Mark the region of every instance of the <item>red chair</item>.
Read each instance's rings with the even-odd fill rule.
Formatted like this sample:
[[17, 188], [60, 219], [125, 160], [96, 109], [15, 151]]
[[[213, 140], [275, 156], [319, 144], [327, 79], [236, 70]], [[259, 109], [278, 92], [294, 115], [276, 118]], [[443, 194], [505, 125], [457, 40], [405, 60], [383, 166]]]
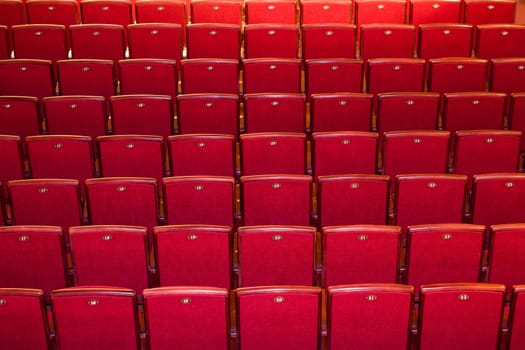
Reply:
[[241, 186], [242, 217], [244, 226], [265, 225], [287, 225], [308, 226], [310, 222], [310, 207], [311, 189], [312, 177], [305, 175], [260, 175], [256, 176], [244, 176], [240, 178]]
[[364, 60], [379, 58], [414, 58], [414, 53], [416, 29], [413, 25], [395, 24], [363, 24], [360, 28], [360, 57]]
[[420, 349], [448, 348], [453, 349], [495, 349], [499, 343], [499, 335], [503, 312], [505, 289], [504, 285], [480, 283], [457, 283], [455, 284], [446, 284], [426, 285], [421, 288], [420, 314], [419, 318], [420, 344]]
[[27, 349], [44, 350], [49, 348], [48, 327], [47, 317], [43, 295], [43, 291], [38, 289], [10, 288], [0, 288], [0, 300], [2, 300], [2, 307], [0, 307], [0, 321], [3, 325], [0, 329], [0, 342], [7, 348], [14, 350], [22, 350]]
[[[411, 323], [411, 310], [413, 295], [413, 287], [403, 285], [383, 283], [379, 284], [341, 285], [328, 288], [328, 342], [331, 349], [344, 348], [349, 344], [353, 344], [360, 349], [384, 348], [401, 350], [406, 349], [409, 343], [409, 335], [407, 331]], [[389, 324], [390, 326], [381, 331], [381, 336], [376, 335], [377, 328], [384, 324]]]
[[386, 2], [378, 0], [356, 0], [355, 5], [355, 22], [358, 28], [358, 29], [364, 24], [391, 23], [389, 24], [405, 24], [406, 8], [407, 4], [406, 1], [396, 0]]
[[[510, 109], [509, 116], [511, 128], [513, 130], [522, 131], [520, 132], [525, 133], [525, 93], [514, 93], [510, 95]], [[522, 144], [521, 149], [525, 149], [525, 139]]]
[[[236, 289], [235, 293], [237, 309], [237, 326], [239, 330], [239, 344], [242, 349], [251, 349], [255, 350], [284, 348], [282, 349], [290, 349], [314, 350], [318, 348], [319, 336], [319, 324], [321, 296], [321, 289], [317, 287], [273, 286]], [[263, 343], [260, 339], [265, 339]], [[268, 337], [269, 333], [273, 336]]]
[[140, 349], [140, 341], [137, 328], [138, 322], [136, 296], [134, 291], [126, 288], [108, 287], [87, 287], [66, 288], [53, 291], [51, 295], [57, 344], [60, 349], [75, 349], [82, 350], [92, 349], [109, 350], [117, 346], [127, 349]]
[[187, 59], [181, 62], [181, 85], [183, 94], [202, 93], [214, 93], [239, 94], [239, 64], [238, 60], [230, 59]]
[[231, 227], [210, 225], [169, 225], [154, 227], [154, 237], [156, 257], [156, 269], [160, 286], [185, 286], [198, 285], [229, 289], [231, 285]]
[[307, 95], [323, 93], [359, 93], [362, 91], [363, 69], [363, 61], [354, 59], [317, 59], [313, 60], [307, 60], [305, 70]]
[[372, 95], [368, 94], [354, 93], [324, 93], [322, 94], [315, 94], [310, 96], [310, 126], [313, 132], [324, 132], [345, 130], [366, 131], [370, 131], [372, 120]]
[[462, 3], [458, 0], [453, 1], [443, 0], [434, 1], [432, 0], [410, 0], [409, 4], [410, 8], [409, 7], [410, 16], [409, 23], [413, 24], [417, 28], [420, 24], [443, 23], [461, 23], [462, 21], [461, 15]]
[[438, 93], [422, 92], [412, 92], [402, 93], [379, 93], [377, 100], [377, 129], [381, 132], [407, 130], [434, 130], [437, 128], [438, 120], [440, 97]]
[[75, 285], [82, 286], [90, 285], [105, 286], [121, 286], [132, 289], [138, 294], [142, 294], [142, 290], [149, 287], [147, 240], [147, 231], [146, 227], [108, 225], [73, 226], [69, 230], [69, 237], [74, 275]]
[[370, 132], [348, 131], [346, 132], [331, 132], [313, 133], [311, 143], [311, 152], [312, 172], [315, 180], [320, 176], [348, 174], [374, 174], [376, 169], [378, 142], [379, 134]]
[[401, 228], [395, 226], [373, 225], [350, 225], [346, 226], [333, 226], [323, 227], [322, 232], [323, 242], [322, 246], [323, 286], [327, 288], [338, 285], [345, 284], [376, 283], [394, 283], [398, 282]]
[[[470, 57], [472, 52], [472, 35], [473, 29], [472, 25], [451, 23], [449, 24], [423, 24], [419, 25], [418, 42], [418, 57], [424, 59], [431, 59], [447, 57]], [[435, 3], [432, 1], [424, 0], [423, 3]], [[455, 4], [451, 1], [445, 2]]]
[[499, 58], [491, 60], [491, 69], [489, 87], [489, 91], [501, 92], [509, 94], [512, 93], [525, 91], [525, 85], [524, 81], [525, 71], [525, 58]]
[[2, 78], [0, 81], [0, 95], [25, 96], [33, 96], [37, 98], [41, 98], [54, 95], [55, 89], [55, 84], [52, 73], [52, 62], [48, 60], [28, 59], [8, 59], [4, 60], [0, 60], [0, 75]]
[[525, 26], [521, 25], [507, 24], [493, 24], [491, 25], [481, 25], [477, 26], [477, 43], [475, 53], [476, 57], [487, 59], [497, 58], [520, 57], [525, 57], [525, 48], [519, 44], [525, 42]]
[[352, 23], [352, 3], [348, 1], [334, 0], [304, 0], [300, 2], [301, 25], [314, 24], [323, 24], [327, 23], [340, 24], [348, 24]]
[[[126, 41], [124, 37], [124, 31], [123, 26], [115, 24], [85, 24], [71, 25], [69, 28], [69, 34], [71, 42], [72, 58], [77, 59], [98, 59], [111, 60], [115, 62], [125, 57]], [[90, 1], [99, 1], [97, 0], [87, 0]]]
[[516, 4], [514, 1], [504, 0], [491, 0], [487, 1], [483, 0], [465, 0], [464, 5], [465, 23], [475, 25], [497, 23], [495, 24], [514, 23], [516, 8]]
[[[0, 135], [0, 159], [3, 159], [0, 163], [0, 183], [7, 184], [8, 181], [13, 180], [23, 179], [25, 171], [24, 161], [21, 138], [15, 135]], [[4, 190], [4, 197], [7, 198], [7, 188], [5, 185]]]
[[239, 95], [235, 94], [189, 94], [177, 96], [178, 120], [178, 126], [180, 134], [204, 134], [208, 133], [215, 134], [222, 134], [237, 135], [239, 128]]
[[17, 25], [12, 27], [11, 30], [13, 37], [13, 45], [16, 59], [39, 59], [50, 60], [53, 62], [67, 58], [67, 53], [69, 45], [66, 40], [65, 28], [63, 25], [49, 24], [29, 24], [25, 25]]
[[232, 0], [195, 0], [190, 2], [191, 10], [191, 17], [192, 23], [221, 23], [241, 26], [241, 21], [242, 5], [240, 1]]
[[216, 23], [192, 23], [187, 26], [187, 58], [205, 58], [234, 59], [238, 60], [240, 57], [241, 34], [239, 25]]
[[170, 156], [170, 162], [171, 174], [174, 176], [198, 175], [228, 176], [233, 177], [235, 172], [235, 144], [233, 135], [219, 134], [187, 134], [185, 135], [173, 135], [168, 138], [168, 148]]
[[62, 60], [57, 62], [57, 66], [59, 78], [60, 95], [89, 95], [106, 97], [106, 99], [115, 94], [116, 84], [114, 69], [114, 63], [110, 60], [74, 59]]
[[140, 58], [172, 59], [180, 62], [182, 58], [182, 50], [183, 44], [182, 33], [182, 29], [179, 24], [167, 23], [138, 23], [128, 25], [129, 57], [133, 59]]
[[56, 24], [63, 25], [67, 28], [71, 25], [80, 24], [79, 2], [75, 0], [27, 0], [26, 5], [27, 17], [28, 23], [35, 24]]
[[407, 245], [406, 266], [407, 276], [406, 283], [411, 284], [418, 292], [421, 285], [436, 283], [471, 282], [479, 282], [481, 275], [481, 267], [485, 226], [466, 224], [437, 224], [435, 225], [423, 225], [409, 226], [407, 232], [408, 240]]
[[228, 290], [222, 288], [200, 287], [167, 287], [161, 288], [148, 289], [144, 291], [145, 319], [148, 335], [147, 341], [151, 349], [169, 348], [175, 344], [183, 348], [194, 347], [210, 349], [227, 349], [229, 341], [229, 295]]
[[423, 91], [425, 76], [424, 72], [425, 66], [425, 60], [420, 59], [398, 58], [400, 59], [392, 58], [388, 59], [372, 59], [367, 62], [367, 70], [366, 83], [368, 93], [375, 94], [389, 92], [407, 92], [405, 91], [419, 92]]
[[388, 212], [390, 179], [388, 176], [374, 175], [352, 175], [324, 176], [319, 178], [318, 183], [318, 209], [319, 227], [323, 228], [328, 226], [369, 224], [376, 225], [385, 225], [388, 219], [387, 212]]
[[188, 17], [186, 11], [186, 0], [137, 0], [134, 5], [135, 9], [136, 21], [137, 24], [144, 23], [160, 23], [177, 24], [181, 26], [181, 39], [184, 46], [186, 45], [186, 26], [188, 21]]
[[165, 174], [165, 163], [164, 144], [162, 136], [144, 135], [113, 135], [109, 136], [101, 136], [97, 137], [97, 142], [99, 153], [99, 164], [101, 175], [105, 177], [115, 177], [120, 176], [151, 177], [155, 178], [160, 182]]
[[24, 3], [20, 0], [5, 0], [0, 3], [0, 24], [8, 27], [9, 28], [14, 25], [25, 24], [26, 22], [26, 13]]
[[[303, 41], [302, 48], [302, 57], [307, 60], [312, 59], [351, 58], [355, 58], [356, 26], [349, 24], [306, 24], [302, 26], [302, 37]], [[303, 6], [308, 2], [302, 1]]]
[[298, 133], [271, 132], [273, 133], [262, 133], [244, 134], [240, 136], [241, 158], [241, 171], [243, 175], [282, 174], [304, 174], [306, 170], [306, 135]]
[[510, 344], [509, 349], [513, 350], [517, 350], [525, 345], [525, 340], [523, 336], [525, 330], [522, 316], [524, 307], [523, 302], [523, 296], [524, 288], [523, 284], [514, 286], [513, 291], [513, 298], [510, 310], [509, 320], [510, 330]]
[[165, 196], [165, 220], [168, 225], [218, 225], [232, 228], [234, 225], [235, 201], [235, 195], [234, 180], [232, 177], [212, 176], [180, 176], [178, 177], [169, 177], [163, 179], [163, 184]]
[[442, 94], [456, 92], [482, 92], [486, 90], [488, 67], [488, 61], [483, 59], [461, 58], [439, 58], [439, 59], [429, 59], [429, 73], [428, 90]]
[[8, 27], [3, 25], [0, 25], [0, 59], [7, 59], [11, 57], [11, 42], [10, 44], [11, 39], [9, 35], [8, 34]]
[[138, 134], [159, 135], [167, 138], [173, 132], [173, 117], [174, 113], [173, 100], [170, 96], [162, 95], [139, 94], [137, 95], [123, 95], [110, 97], [113, 134]]
[[292, 59], [298, 57], [299, 43], [299, 34], [298, 27], [294, 24], [249, 24], [244, 27], [245, 49], [244, 48], [245, 58], [288, 58]]
[[0, 274], [0, 282], [3, 288], [31, 288], [42, 289], [47, 297], [52, 290], [66, 287], [66, 268], [64, 242], [62, 238], [62, 228], [55, 226], [5, 226], [0, 228], [0, 252], [6, 260]]
[[293, 94], [291, 93], [285, 94], [257, 93], [259, 94], [248, 94], [244, 95], [244, 128], [247, 133], [270, 132], [296, 132], [300, 133], [305, 131], [306, 117], [306, 98], [304, 94]]
[[173, 98], [176, 96], [178, 87], [177, 64], [175, 60], [157, 59], [129, 59], [118, 61], [120, 81], [120, 90], [121, 94], [149, 94], [168, 95]]
[[265, 23], [286, 24], [296, 24], [296, 0], [275, 0], [271, 1], [263, 0], [249, 0], [244, 3], [246, 15], [246, 24], [261, 24]]
[[244, 94], [255, 93], [301, 93], [301, 61], [298, 59], [247, 59], [243, 61], [244, 80], [243, 84]]
[[129, 24], [133, 23], [132, 13], [133, 9], [133, 3], [129, 0], [82, 0], [80, 3], [81, 14], [82, 18], [82, 23], [88, 24], [95, 23], [113, 24], [120, 25], [125, 29]]
[[41, 120], [39, 111], [38, 100], [36, 97], [22, 96], [0, 96], [0, 134], [11, 135], [15, 135], [23, 139], [27, 136], [39, 134]]

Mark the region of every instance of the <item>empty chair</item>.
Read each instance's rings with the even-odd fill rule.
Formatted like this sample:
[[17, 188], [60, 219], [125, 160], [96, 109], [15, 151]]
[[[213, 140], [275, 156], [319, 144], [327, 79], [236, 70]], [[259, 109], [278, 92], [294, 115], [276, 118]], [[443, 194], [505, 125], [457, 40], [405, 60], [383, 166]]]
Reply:
[[[518, 130], [525, 134], [525, 93], [514, 93], [510, 95], [510, 108], [509, 117], [512, 130]], [[525, 142], [524, 140], [520, 149], [525, 149]]]
[[396, 186], [394, 208], [394, 223], [404, 228], [408, 226], [423, 224], [452, 223], [462, 223], [467, 177], [463, 175], [439, 174], [411, 174], [409, 175], [398, 175], [396, 178]]
[[11, 288], [0, 288], [0, 298], [3, 302], [0, 308], [0, 322], [4, 325], [0, 329], [0, 343], [4, 346], [10, 349], [17, 350], [29, 349], [42, 350], [48, 349], [48, 332], [43, 291], [39, 289]]
[[179, 24], [181, 27], [181, 39], [183, 44], [186, 44], [186, 26], [188, 18], [186, 11], [186, 0], [139, 0], [134, 2], [136, 21], [137, 24], [144, 23], [160, 23]]
[[20, 0], [5, 0], [0, 3], [0, 25], [4, 25], [10, 28], [12, 25], [26, 24], [26, 16], [24, 3]]
[[235, 198], [234, 187], [234, 180], [232, 177], [206, 176], [181, 176], [164, 178], [163, 183], [165, 195], [165, 211], [166, 223], [170, 225], [217, 225], [229, 227], [233, 227], [234, 221]]
[[3, 25], [0, 25], [0, 59], [7, 59], [11, 57], [11, 48], [10, 37], [8, 37], [8, 27]]
[[372, 120], [372, 95], [368, 94], [354, 93], [324, 93], [322, 94], [315, 94], [310, 96], [310, 128], [315, 132], [321, 132], [347, 130], [364, 131], [370, 131]]
[[363, 24], [375, 24], [380, 23], [401, 24], [405, 24], [406, 9], [407, 1], [399, 0], [386, 1], [376, 0], [356, 0], [355, 5], [355, 23], [359, 29]]
[[475, 25], [497, 23], [495, 24], [514, 23], [515, 18], [516, 4], [513, 0], [465, 0], [464, 5], [465, 18], [464, 19], [465, 23]]
[[64, 230], [71, 226], [76, 226], [83, 223], [82, 208], [80, 200], [80, 196], [79, 181], [71, 179], [30, 179], [26, 180], [13, 180], [7, 183], [11, 202], [11, 213], [14, 225], [42, 225], [61, 226]]
[[239, 25], [215, 23], [193, 23], [187, 26], [187, 58], [210, 58], [233, 59], [239, 59], [240, 53], [241, 34]]
[[[448, 57], [470, 57], [472, 49], [472, 35], [473, 29], [472, 25], [450, 23], [448, 24], [422, 24], [419, 26], [418, 43], [418, 57], [424, 59], [428, 59]], [[423, 3], [435, 3], [432, 1], [424, 0]], [[455, 4], [451, 1], [445, 2]]]
[[195, 0], [190, 2], [191, 12], [191, 19], [192, 23], [222, 23], [240, 26], [241, 24], [241, 16], [242, 6], [240, 2], [235, 0]]
[[400, 238], [401, 228], [395, 226], [373, 225], [362, 225], [333, 226], [323, 227], [322, 232], [323, 242], [322, 246], [323, 286], [327, 287], [343, 284], [379, 283], [396, 283], [398, 279]]
[[112, 128], [114, 134], [138, 134], [159, 135], [166, 138], [172, 133], [173, 127], [173, 120], [174, 110], [171, 97], [166, 95], [121, 95], [119, 96], [112, 96], [110, 99], [111, 104]]
[[38, 99], [36, 97], [22, 96], [0, 96], [0, 134], [19, 136], [22, 139], [29, 135], [35, 135], [39, 134], [40, 125], [39, 108], [37, 103]]
[[169, 348], [175, 345], [179, 348], [189, 348], [194, 347], [210, 349], [228, 349], [229, 318], [228, 309], [229, 305], [228, 290], [223, 288], [201, 287], [165, 287], [161, 288], [148, 289], [144, 291], [145, 315], [146, 326], [148, 330], [147, 340], [150, 348], [155, 349]]
[[85, 287], [68, 288], [56, 290], [52, 292], [52, 303], [57, 344], [60, 349], [113, 349], [117, 347], [129, 349], [139, 349], [139, 339], [137, 330], [136, 295], [134, 291], [126, 288], [108, 287]]
[[245, 58], [294, 58], [298, 57], [299, 42], [298, 44], [299, 36], [298, 27], [294, 24], [249, 24], [244, 27], [245, 47]]
[[[341, 285], [328, 288], [328, 306], [327, 313], [329, 327], [328, 332], [328, 342], [331, 349], [343, 349], [351, 343], [360, 349], [387, 348], [392, 349], [406, 349], [409, 343], [409, 336], [407, 330], [411, 322], [411, 308], [413, 296], [413, 287], [404, 285], [384, 283], [380, 284]], [[381, 335], [377, 335], [376, 328], [386, 324], [390, 326], [381, 331]]]
[[514, 286], [513, 291], [513, 297], [511, 305], [509, 318], [510, 332], [510, 345], [509, 349], [514, 350], [519, 349], [525, 345], [524, 333], [523, 314], [524, 307], [523, 302], [523, 296], [524, 288], [523, 284]]
[[322, 228], [327, 226], [369, 224], [378, 225], [383, 225], [387, 223], [387, 214], [388, 208], [390, 179], [388, 176], [370, 175], [352, 175], [324, 176], [319, 178], [318, 183], [318, 206], [319, 227]]
[[28, 0], [26, 3], [26, 7], [28, 23], [35, 24], [57, 24], [64, 25], [66, 28], [72, 25], [80, 23], [79, 12], [78, 6], [79, 2], [72, 0]]
[[485, 226], [466, 224], [437, 224], [433, 225], [422, 225], [410, 226], [407, 231], [408, 238], [406, 262], [407, 276], [406, 282], [418, 290], [421, 285], [433, 283], [476, 282], [480, 279], [483, 241]]
[[288, 226], [276, 226], [247, 226], [238, 228], [239, 270], [239, 286], [243, 287], [273, 285], [311, 285], [315, 284], [314, 273], [314, 258], [316, 229], [312, 227]]
[[33, 178], [57, 178], [74, 179], [79, 180], [81, 184], [86, 179], [95, 176], [95, 169], [92, 151], [93, 149], [91, 137], [87, 136], [69, 135], [40, 135], [26, 137], [26, 142], [28, 150], [28, 155], [31, 172]]
[[89, 24], [95, 23], [114, 24], [123, 26], [125, 28], [128, 24], [132, 23], [132, 2], [129, 0], [82, 0], [80, 3], [82, 19], [82, 23]]
[[238, 60], [230, 59], [188, 59], [181, 62], [181, 85], [183, 94], [200, 93], [216, 93], [239, 94], [239, 64]]
[[349, 174], [374, 174], [376, 169], [376, 161], [378, 145], [378, 134], [371, 132], [348, 131], [342, 132], [328, 132], [314, 133], [312, 136], [312, 147], [311, 151], [312, 165], [312, 172], [316, 180], [319, 176]]
[[231, 227], [210, 225], [168, 225], [154, 227], [156, 259], [156, 271], [159, 277], [159, 286], [206, 286], [229, 289], [231, 284], [230, 270], [231, 256]]
[[74, 274], [75, 285], [94, 285], [121, 286], [135, 290], [138, 294], [142, 294], [142, 290], [149, 286], [148, 277], [146, 227], [102, 225], [70, 227], [69, 236]]
[[409, 2], [410, 10], [410, 17], [409, 21], [417, 28], [420, 24], [443, 23], [459, 23], [463, 21], [460, 17], [462, 3], [458, 0], [451, 1], [445, 0], [440, 0], [436, 1], [432, 0], [412, 0]]
[[439, 58], [439, 59], [429, 59], [429, 73], [428, 90], [434, 92], [442, 93], [459, 92], [481, 92], [486, 90], [486, 86], [488, 69], [488, 60], [467, 58]]
[[168, 138], [168, 148], [169, 152], [171, 173], [173, 176], [196, 175], [234, 176], [235, 166], [235, 144], [233, 135], [219, 134], [187, 134], [185, 135], [173, 135]]
[[410, 93], [382, 93], [378, 95], [377, 120], [377, 129], [383, 132], [389, 131], [412, 130], [433, 130], [437, 129], [440, 97], [437, 93], [422, 92], [420, 93], [416, 92]]
[[108, 98], [115, 94], [116, 84], [114, 73], [114, 65], [112, 61], [108, 60], [74, 59], [68, 60], [61, 60], [57, 62], [58, 73], [59, 77], [60, 95], [90, 95], [101, 96]]
[[249, 133], [266, 132], [304, 132], [306, 121], [306, 98], [304, 94], [280, 94], [261, 93], [257, 94], [248, 94], [244, 95], [244, 125], [245, 131]]
[[165, 165], [164, 144], [162, 136], [144, 135], [112, 135], [110, 136], [101, 136], [97, 137], [97, 142], [99, 151], [100, 171], [102, 176], [109, 177], [125, 176], [148, 177], [153, 177], [160, 181], [165, 174]]
[[492, 173], [517, 172], [520, 155], [520, 148], [522, 141], [522, 133], [518, 131], [490, 130], [475, 130], [471, 131], [457, 131], [455, 135], [455, 148], [453, 169], [455, 173], [468, 175], [470, 178], [474, 175], [479, 174]]
[[46, 129], [49, 134], [61, 135], [85, 135], [93, 138], [106, 134], [106, 114], [104, 97], [98, 96], [76, 95], [78, 96], [55, 96], [42, 99], [43, 108], [46, 119]]
[[265, 23], [288, 24], [296, 24], [296, 0], [247, 0], [244, 4], [246, 15], [245, 19], [247, 24], [260, 24]]
[[521, 57], [525, 56], [525, 48], [519, 44], [525, 42], [525, 26], [521, 25], [507, 24], [494, 24], [490, 25], [481, 25], [477, 27], [477, 36], [476, 57], [487, 59], [498, 58], [517, 57]]
[[49, 24], [30, 24], [26, 25], [18, 25], [12, 27], [13, 39], [13, 45], [15, 53], [15, 57], [19, 59], [39, 59], [50, 60], [54, 62], [58, 60], [67, 58], [68, 43], [66, 44], [65, 28], [63, 25]]
[[242, 214], [243, 223], [245, 226], [262, 225], [291, 225], [308, 226], [310, 222], [310, 198], [312, 178], [306, 175], [260, 175], [256, 176], [245, 176], [241, 177], [241, 192]]
[[120, 90], [121, 94], [151, 94], [168, 95], [174, 98], [177, 93], [178, 82], [176, 61], [171, 60], [153, 59], [130, 59], [126, 60], [121, 60], [118, 62], [120, 77]]
[[239, 127], [239, 96], [236, 94], [188, 94], [177, 96], [178, 120], [178, 126], [180, 134], [190, 134], [211, 133], [237, 135]]
[[252, 93], [270, 92], [275, 93], [301, 93], [301, 61], [297, 59], [248, 59], [243, 61], [243, 66], [244, 80], [243, 85], [245, 94]]
[[504, 173], [498, 174], [490, 174], [474, 175], [472, 207], [472, 222], [475, 224], [481, 224], [487, 226], [501, 224], [519, 223], [525, 221], [525, 216], [522, 209], [525, 204], [525, 197], [523, 194], [525, 190], [525, 178], [522, 174]]
[[414, 57], [415, 38], [416, 30], [413, 25], [395, 24], [363, 24], [360, 28], [360, 57], [364, 60], [375, 58], [410, 58]]
[[3, 187], [1, 183], [0, 185], [1, 191], [2, 191], [2, 195], [0, 198], [0, 208], [1, 212], [0, 219], [0, 225], [6, 225], [7, 223], [6, 207], [4, 197], [3, 195], [5, 190], [1, 187]]
[[[3, 159], [0, 163], [0, 183], [7, 184], [8, 181], [12, 180], [23, 179], [25, 171], [24, 161], [21, 140], [20, 136], [12, 135], [0, 135], [0, 159]], [[4, 198], [7, 193], [7, 188], [5, 185], [4, 190]]]
[[403, 92], [410, 91], [414, 92], [423, 91], [424, 83], [424, 78], [425, 60], [419, 59], [400, 58], [400, 59], [393, 58], [389, 59], [372, 59], [367, 62], [368, 73], [366, 79], [367, 92], [373, 94], [388, 92]]
[[280, 174], [304, 174], [306, 170], [306, 135], [299, 133], [281, 133], [273, 132], [271, 133], [260, 133], [244, 134], [240, 136], [241, 156], [241, 170], [243, 175]]
[[77, 59], [100, 59], [116, 61], [125, 57], [125, 53], [126, 45], [124, 37], [124, 31], [122, 25], [110, 24], [79, 24], [69, 26], [69, 33], [71, 42], [72, 58]]
[[498, 58], [491, 61], [491, 72], [489, 90], [491, 91], [508, 93], [521, 92], [525, 91], [525, 85], [524, 81], [525, 71], [525, 58]]
[[5, 60], [0, 60], [0, 75], [2, 78], [0, 81], [0, 95], [27, 96], [33, 96], [39, 98], [54, 95], [55, 88], [52, 73], [52, 62], [48, 60], [28, 59], [7, 59]]
[[505, 94], [477, 92], [471, 93], [446, 93], [444, 97], [443, 123], [444, 129], [454, 132], [460, 130], [487, 129], [502, 129], [503, 125], [503, 118], [505, 111]]
[[[272, 348], [313, 350], [317, 349], [319, 338], [319, 326], [321, 289], [317, 287], [273, 286], [263, 287], [242, 288], [236, 290], [237, 320], [237, 325], [239, 332], [239, 344], [242, 349], [258, 350]], [[268, 337], [269, 333], [273, 336]]]
[[306, 61], [305, 73], [306, 79], [306, 89], [308, 96], [320, 93], [360, 93], [362, 89], [363, 69], [363, 61], [354, 59], [316, 59]]
[[301, 24], [322, 24], [326, 23], [341, 24], [348, 24], [352, 23], [352, 3], [347, 1], [335, 0], [305, 0], [300, 1], [301, 19]]
[[0, 252], [6, 260], [0, 274], [0, 282], [3, 288], [29, 288], [42, 289], [48, 297], [51, 290], [66, 287], [66, 269], [64, 245], [62, 238], [62, 228], [57, 226], [5, 226], [0, 228]]
[[453, 284], [446, 284], [426, 285], [421, 288], [421, 296], [419, 322], [419, 330], [421, 335], [420, 344], [420, 349], [493, 349], [497, 347], [502, 316], [505, 289], [504, 285], [479, 283], [457, 283]]
[[384, 133], [383, 142], [383, 160], [382, 173], [390, 176], [393, 180], [396, 175], [416, 173], [447, 173], [448, 163], [450, 133], [446, 131], [393, 131]]
[[164, 23], [141, 23], [137, 24], [130, 24], [128, 27], [129, 53], [129, 58], [146, 58], [169, 59], [180, 61], [182, 57], [182, 30], [180, 24]]
[[507, 288], [507, 293], [510, 294], [513, 285], [522, 284], [525, 280], [525, 276], [524, 271], [521, 267], [523, 266], [525, 255], [525, 248], [524, 244], [525, 240], [525, 226], [522, 224], [504, 224], [500, 225], [493, 225], [490, 229], [490, 237], [488, 279], [489, 283], [498, 283], [505, 284]]
[[[346, 58], [355, 58], [356, 29], [355, 25], [347, 24], [305, 24], [302, 28], [302, 37], [303, 41], [302, 48], [302, 57], [307, 60], [311, 59]], [[311, 1], [302, 1], [302, 5]]]
[[100, 178], [86, 179], [85, 184], [87, 189], [88, 203], [90, 218], [90, 223], [94, 225], [122, 225], [145, 226], [150, 230], [158, 224], [158, 212], [157, 181], [152, 178], [122, 177], [114, 177], [112, 178]]

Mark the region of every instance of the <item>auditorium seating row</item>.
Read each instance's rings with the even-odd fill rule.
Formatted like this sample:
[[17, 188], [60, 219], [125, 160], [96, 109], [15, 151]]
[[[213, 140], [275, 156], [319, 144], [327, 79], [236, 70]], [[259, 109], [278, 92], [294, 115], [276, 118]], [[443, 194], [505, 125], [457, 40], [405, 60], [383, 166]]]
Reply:
[[[3, 326], [0, 330], [1, 341], [11, 349], [83, 349], [167, 349], [176, 344], [178, 348], [259, 350], [268, 349], [300, 349], [304, 350], [347, 349], [349, 344], [358, 349], [474, 349], [487, 350], [500, 349], [521, 350], [525, 345], [525, 285], [514, 286], [512, 303], [508, 309], [504, 307], [505, 286], [497, 284], [459, 283], [427, 285], [421, 288], [421, 301], [416, 314], [413, 302], [413, 286], [391, 284], [339, 285], [324, 290], [316, 287], [294, 286], [276, 286], [241, 288], [229, 293], [227, 289], [196, 287], [171, 287], [144, 290], [144, 309], [137, 307], [136, 295], [132, 290], [113, 287], [85, 287], [54, 290], [51, 295], [52, 312], [45, 309], [41, 290], [29, 289], [0, 289], [0, 316]], [[144, 325], [139, 321], [144, 316]]]
[[[79, 181], [66, 179], [42, 179], [14, 180], [7, 183], [10, 199], [10, 223], [18, 225], [57, 225], [65, 228], [86, 224], [136, 225], [148, 227], [151, 243], [151, 228], [161, 224], [209, 224], [233, 227], [239, 224], [248, 226], [261, 225], [291, 225], [306, 226], [319, 223], [319, 227], [354, 224], [392, 224], [404, 227], [421, 224], [470, 222], [487, 226], [508, 223], [525, 222], [524, 205], [525, 175], [515, 173], [474, 175], [472, 198], [468, 197], [468, 185], [467, 176], [454, 174], [425, 174], [399, 175], [396, 179], [393, 203], [390, 204], [389, 177], [380, 175], [344, 175], [332, 177], [320, 177], [316, 211], [312, 209], [312, 177], [305, 175], [258, 175], [241, 177], [241, 194], [237, 202], [233, 177], [176, 177], [164, 178], [162, 187], [157, 187], [157, 180], [152, 178], [125, 178], [117, 177], [89, 179], [85, 180], [87, 203], [80, 201]], [[163, 186], [163, 201], [159, 204], [158, 192]]]
[[456, 0], [452, 1], [440, 0], [388, 0], [384, 1], [372, 0], [341, 1], [335, 0], [285, 0], [265, 1], [183, 0], [175, 1], [153, 0], [140, 0], [136, 1], [124, 0], [115, 1], [107, 0], [69, 0], [63, 1], [43, 0], [3, 0], [0, 4], [0, 24], [11, 25], [30, 23], [53, 23], [67, 25], [82, 23], [112, 23], [125, 26], [132, 23], [159, 22], [178, 23], [182, 25], [188, 23], [225, 23], [239, 26], [243, 23], [252, 24], [267, 23], [306, 24], [329, 23], [357, 24], [374, 23], [408, 23], [412, 24], [429, 23], [464, 23], [471, 24], [494, 23], [515, 23], [516, 0]]
[[[181, 60], [183, 56], [189, 58], [220, 58], [224, 59], [255, 58], [302, 58], [306, 59], [349, 58], [411, 58], [418, 57], [424, 59], [447, 57], [474, 57], [485, 59], [525, 56], [525, 49], [522, 44], [525, 40], [525, 26], [508, 24], [480, 25], [474, 28], [470, 25], [450, 24], [428, 24], [419, 26], [396, 24], [372, 24], [362, 25], [358, 34], [355, 25], [331, 24], [304, 25], [301, 32], [294, 24], [261, 24], [247, 25], [242, 32], [238, 26], [222, 24], [189, 24], [184, 33], [179, 24], [149, 24], [132, 24], [125, 31], [122, 26], [111, 24], [94, 24], [72, 25], [67, 31], [65, 26], [49, 24], [14, 25], [9, 32], [7, 26], [0, 26], [0, 58], [64, 60], [68, 58], [81, 59], [109, 59], [115, 61], [126, 58], [149, 58]], [[187, 51], [183, 50], [183, 46], [187, 46]]]
[[248, 287], [263, 285], [304, 285], [328, 287], [340, 284], [381, 283], [404, 283], [412, 285], [418, 290], [421, 285], [433, 283], [466, 282], [481, 282], [500, 283], [508, 286], [525, 283], [525, 223], [493, 225], [489, 229], [482, 225], [456, 223], [409, 226], [407, 230], [399, 226], [367, 225], [327, 226], [318, 233], [315, 227], [278, 225], [240, 226], [233, 234], [230, 227], [210, 225], [177, 225], [157, 226], [153, 228], [153, 245], [148, 248], [148, 228], [139, 226], [101, 225], [74, 226], [63, 232], [60, 226], [0, 226], [0, 251], [5, 261], [0, 272], [0, 284], [6, 288], [42, 288], [47, 296], [51, 290], [71, 286], [98, 285], [120, 286], [132, 289], [141, 294], [142, 289], [159, 286], [204, 286], [225, 288]]

